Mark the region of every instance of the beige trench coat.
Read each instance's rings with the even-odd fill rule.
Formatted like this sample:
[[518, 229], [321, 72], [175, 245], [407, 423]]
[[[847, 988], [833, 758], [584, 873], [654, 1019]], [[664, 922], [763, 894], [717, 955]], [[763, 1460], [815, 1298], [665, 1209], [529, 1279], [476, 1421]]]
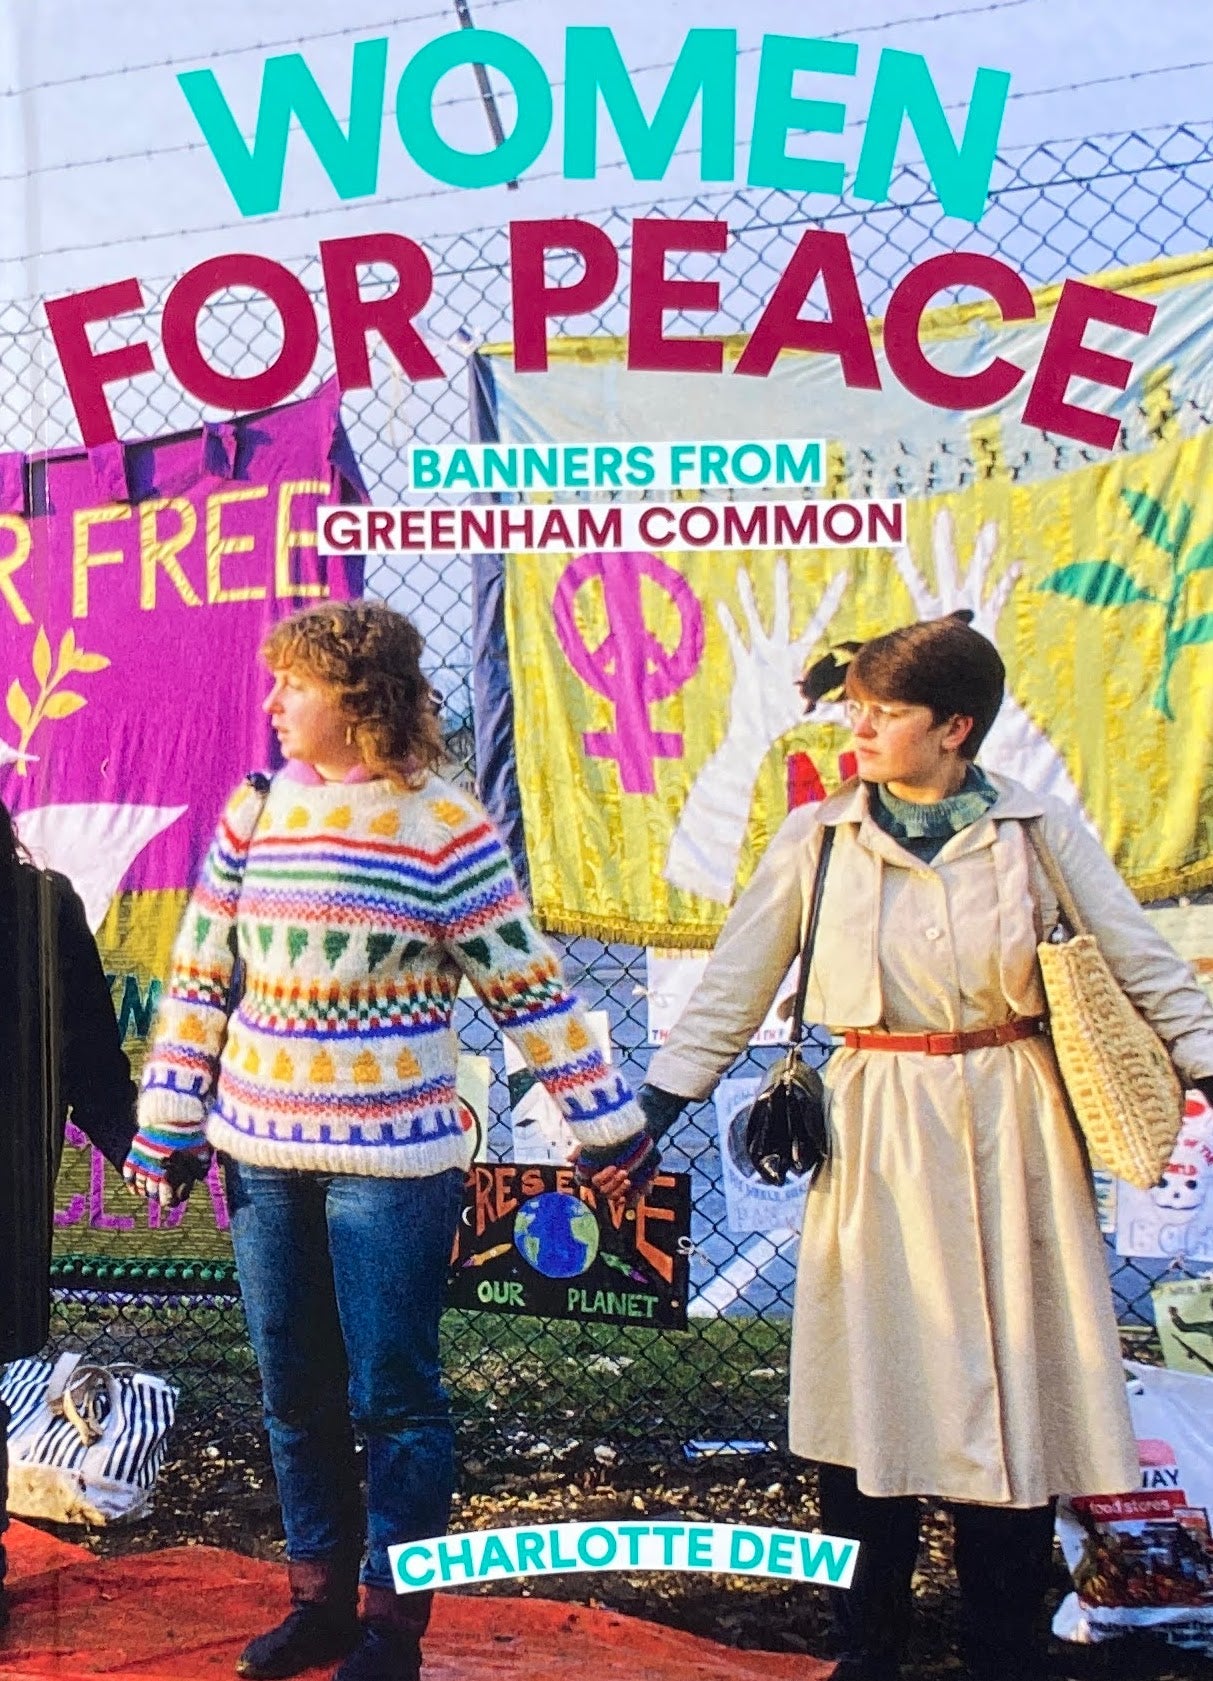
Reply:
[[[833, 1155], [807, 1194], [794, 1310], [789, 1435], [795, 1453], [856, 1468], [860, 1490], [874, 1496], [919, 1494], [998, 1505], [1036, 1507], [1055, 1494], [1131, 1490], [1140, 1480], [1107, 1271], [1087, 1161], [1046, 1036], [952, 1057], [836, 1050], [826, 1071]], [[1188, 968], [1154, 930], [1104, 852], [1062, 804], [995, 776], [999, 799], [986, 816], [949, 840], [930, 865], [913, 857], [871, 820], [864, 786], [852, 782], [823, 804], [790, 814], [731, 913], [700, 985], [648, 1073], [651, 1084], [693, 1098], [707, 1097], [763, 1018], [799, 947], [825, 824], [836, 828], [808, 993], [807, 1019], [830, 1025], [908, 1031], [973, 1029], [1045, 1011], [1035, 945], [1057, 922], [1057, 905], [1019, 820], [1039, 817], [1060, 869], [1119, 981], [1170, 1047], [1186, 1078], [1213, 1074], [1213, 1010]]]

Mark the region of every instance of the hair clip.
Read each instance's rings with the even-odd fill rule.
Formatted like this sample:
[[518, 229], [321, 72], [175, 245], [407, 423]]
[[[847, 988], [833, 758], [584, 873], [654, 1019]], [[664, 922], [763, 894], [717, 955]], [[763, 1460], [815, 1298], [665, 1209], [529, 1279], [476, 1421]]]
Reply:
[[855, 655], [863, 647], [863, 642], [851, 641], [834, 645], [822, 656], [806, 666], [798, 682], [798, 688], [811, 707], [824, 700], [840, 699], [844, 690], [847, 670]]

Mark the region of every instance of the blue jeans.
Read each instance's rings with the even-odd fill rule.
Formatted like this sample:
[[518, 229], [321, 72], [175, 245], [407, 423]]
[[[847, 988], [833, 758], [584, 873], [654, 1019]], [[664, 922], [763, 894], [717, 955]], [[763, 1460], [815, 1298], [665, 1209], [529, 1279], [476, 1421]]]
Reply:
[[226, 1187], [240, 1286], [263, 1386], [265, 1418], [282, 1509], [288, 1559], [301, 1563], [357, 1557], [364, 1546], [353, 1431], [366, 1441], [367, 1508], [364, 1583], [392, 1587], [387, 1546], [446, 1532], [454, 1480], [454, 1439], [447, 1396], [441, 1382], [438, 1332], [463, 1185], [463, 1173], [452, 1169], [430, 1177], [394, 1179], [261, 1168], [224, 1158]]

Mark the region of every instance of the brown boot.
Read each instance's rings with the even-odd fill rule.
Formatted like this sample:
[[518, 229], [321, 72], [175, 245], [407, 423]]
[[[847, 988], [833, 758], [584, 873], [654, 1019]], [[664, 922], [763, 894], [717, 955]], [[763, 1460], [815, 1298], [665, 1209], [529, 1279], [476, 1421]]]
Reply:
[[279, 1681], [344, 1656], [357, 1644], [360, 1635], [357, 1617], [358, 1561], [351, 1556], [342, 1559], [287, 1562], [292, 1610], [280, 1625], [251, 1640], [237, 1661], [236, 1672], [250, 1681]]
[[429, 1622], [434, 1596], [428, 1592], [397, 1594], [393, 1589], [367, 1585], [365, 1591], [360, 1642], [335, 1672], [333, 1681], [419, 1681], [421, 1670], [421, 1641]]

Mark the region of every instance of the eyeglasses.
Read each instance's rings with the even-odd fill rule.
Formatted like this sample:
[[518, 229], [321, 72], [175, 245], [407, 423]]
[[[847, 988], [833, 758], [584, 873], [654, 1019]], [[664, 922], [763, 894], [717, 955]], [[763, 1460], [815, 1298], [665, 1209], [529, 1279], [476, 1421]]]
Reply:
[[843, 709], [849, 726], [854, 730], [865, 717], [872, 730], [879, 733], [908, 715], [908, 709], [889, 707], [876, 703], [863, 703], [853, 700], [848, 700], [843, 703]]

